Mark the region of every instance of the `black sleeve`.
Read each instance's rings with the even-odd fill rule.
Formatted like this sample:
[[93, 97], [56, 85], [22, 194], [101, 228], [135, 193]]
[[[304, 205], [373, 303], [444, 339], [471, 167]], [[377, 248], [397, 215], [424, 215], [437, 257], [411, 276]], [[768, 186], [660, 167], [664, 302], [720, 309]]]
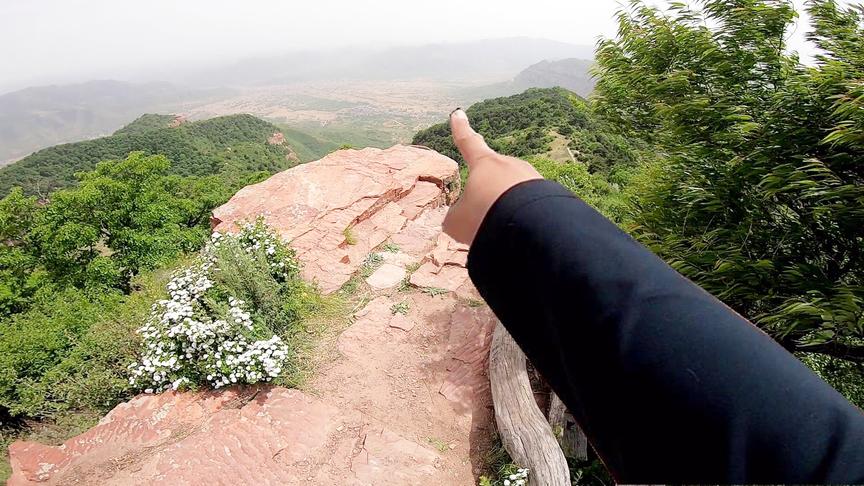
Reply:
[[468, 267], [473, 282], [507, 329], [581, 424], [595, 450], [620, 483], [864, 483], [864, 415], [767, 335], [677, 272], [563, 187], [550, 181], [529, 181], [512, 188], [496, 202], [484, 221], [469, 252]]

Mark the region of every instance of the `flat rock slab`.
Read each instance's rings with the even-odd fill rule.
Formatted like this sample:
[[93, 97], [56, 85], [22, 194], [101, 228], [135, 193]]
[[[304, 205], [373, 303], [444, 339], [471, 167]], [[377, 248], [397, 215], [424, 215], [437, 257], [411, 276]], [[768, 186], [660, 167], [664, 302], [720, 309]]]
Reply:
[[371, 275], [365, 280], [374, 290], [383, 290], [395, 287], [406, 278], [407, 272], [405, 268], [389, 263], [384, 263]]
[[[435, 481], [416, 484], [473, 484], [484, 464], [483, 459], [491, 434], [491, 394], [486, 371], [489, 344], [496, 319], [487, 306], [468, 307], [453, 294], [434, 296], [414, 291], [376, 297], [355, 315], [355, 322], [340, 335], [337, 348], [342, 356], [319, 373], [311, 384], [316, 393], [342, 409], [353, 408], [368, 416], [381, 418], [392, 431], [425, 449], [432, 446], [440, 456], [440, 470]], [[407, 303], [407, 313], [393, 312], [396, 303]], [[448, 444], [447, 451], [438, 451], [441, 444]], [[378, 470], [371, 466], [366, 471]]]
[[333, 292], [342, 286], [359, 267], [368, 253], [429, 209], [450, 203], [456, 195], [451, 189], [458, 189], [458, 166], [453, 160], [428, 149], [398, 145], [385, 150], [371, 148], [337, 151], [320, 160], [295, 167], [275, 175], [263, 182], [243, 188], [225, 204], [214, 211], [211, 223], [214, 231], [236, 231], [243, 222], [262, 216], [296, 250], [303, 265], [303, 277], [318, 284], [325, 293]]
[[391, 252], [385, 251], [380, 253], [381, 256], [384, 262], [404, 268], [416, 265], [420, 263], [420, 259], [416, 256], [405, 253], [401, 251], [397, 252]]
[[409, 332], [413, 329], [416, 324], [414, 320], [407, 316], [399, 313], [395, 314], [397, 315], [392, 316], [389, 322], [389, 327], [403, 330], [404, 331]]
[[38, 484], [56, 485], [79, 484], [119, 485], [276, 484], [420, 484], [426, 481], [445, 481], [449, 473], [443, 469], [440, 453], [430, 446], [407, 439], [376, 420], [354, 411], [347, 412], [296, 390], [264, 387], [213, 393], [169, 393], [141, 396], [116, 408], [98, 426], [56, 447], [17, 441], [10, 449], [14, 473], [8, 482], [10, 486]]

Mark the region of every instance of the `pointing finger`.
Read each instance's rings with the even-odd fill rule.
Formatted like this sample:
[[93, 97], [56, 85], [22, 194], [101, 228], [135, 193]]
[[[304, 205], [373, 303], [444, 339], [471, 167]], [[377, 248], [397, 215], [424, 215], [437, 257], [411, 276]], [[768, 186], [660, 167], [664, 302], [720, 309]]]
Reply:
[[463, 110], [457, 109], [451, 114], [450, 121], [451, 130], [454, 142], [465, 160], [469, 168], [484, 157], [495, 154], [495, 153], [486, 143], [482, 136], [477, 133], [471, 128], [470, 123], [466, 114]]

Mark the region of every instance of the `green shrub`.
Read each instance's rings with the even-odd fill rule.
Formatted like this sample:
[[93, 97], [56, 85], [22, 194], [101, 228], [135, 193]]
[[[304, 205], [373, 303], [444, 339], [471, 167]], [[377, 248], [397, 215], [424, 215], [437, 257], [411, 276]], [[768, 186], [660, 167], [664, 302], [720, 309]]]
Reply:
[[179, 177], [166, 174], [170, 165], [165, 157], [133, 153], [123, 160], [100, 162], [94, 171], [78, 174], [80, 186], [55, 192], [45, 204], [37, 204], [34, 197], [25, 197], [19, 188], [0, 200], [0, 279], [0, 318], [27, 310], [38, 295], [73, 287], [94, 292], [130, 291], [130, 279], [140, 272], [166, 265], [183, 253], [197, 251], [209, 235], [209, 216], [213, 208], [223, 203], [233, 194], [235, 186], [257, 178], [257, 174], [248, 174], [229, 184], [217, 177]]
[[104, 294], [70, 288], [59, 292], [44, 292], [31, 310], [0, 323], [0, 414], [31, 418], [52, 418], [65, 412], [84, 411], [103, 413], [134, 394], [128, 382], [127, 365], [135, 356], [140, 340], [135, 331], [149, 314], [153, 302], [162, 296], [173, 267], [142, 273], [131, 282], [136, 291], [126, 296], [116, 292]]
[[530, 157], [526, 158], [538, 171], [544, 178], [558, 182], [616, 223], [621, 223], [626, 218], [630, 211], [627, 196], [620, 190], [619, 185], [609, 183], [604, 175], [597, 173], [591, 174], [585, 165], [580, 163], [562, 163], [541, 157]]
[[43, 393], [42, 380], [63, 361], [86, 334], [91, 324], [105, 318], [106, 310], [116, 307], [120, 294], [93, 295], [77, 289], [67, 289], [38, 304], [28, 312], [14, 316], [0, 326], [0, 408], [15, 416], [41, 417], [49, 413]]

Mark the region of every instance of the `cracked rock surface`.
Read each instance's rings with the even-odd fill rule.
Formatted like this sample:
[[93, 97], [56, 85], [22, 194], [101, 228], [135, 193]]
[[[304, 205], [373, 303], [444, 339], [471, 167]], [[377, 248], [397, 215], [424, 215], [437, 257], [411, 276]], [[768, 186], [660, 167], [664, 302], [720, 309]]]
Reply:
[[341, 287], [357, 269], [371, 250], [411, 223], [422, 222], [422, 216], [430, 209], [446, 205], [455, 194], [448, 187], [458, 187], [458, 170], [454, 161], [431, 150], [397, 145], [385, 150], [371, 148], [337, 151], [318, 161], [301, 165], [278, 174], [260, 183], [243, 188], [227, 203], [213, 212], [212, 224], [217, 231], [231, 231], [237, 229], [237, 223], [262, 215], [297, 252], [304, 265], [304, 277], [317, 283], [324, 292], [332, 292]]
[[491, 400], [486, 372], [489, 345], [496, 320], [470, 283], [465, 266], [468, 250], [441, 233], [441, 222], [459, 187], [456, 162], [429, 150], [398, 145], [389, 149], [344, 150], [276, 175], [259, 184], [246, 187], [213, 214], [215, 230], [235, 231], [237, 224], [261, 214], [298, 252], [306, 277], [327, 293], [337, 290], [358, 272], [370, 253], [377, 253], [382, 266], [365, 278], [365, 298], [348, 326], [334, 341], [335, 358], [321, 365], [304, 391], [267, 386], [235, 388], [213, 392], [142, 395], [113, 409], [97, 426], [57, 447], [18, 441], [9, 448], [14, 473], [8, 484], [169, 484], [460, 485], [475, 484], [491, 434]]

